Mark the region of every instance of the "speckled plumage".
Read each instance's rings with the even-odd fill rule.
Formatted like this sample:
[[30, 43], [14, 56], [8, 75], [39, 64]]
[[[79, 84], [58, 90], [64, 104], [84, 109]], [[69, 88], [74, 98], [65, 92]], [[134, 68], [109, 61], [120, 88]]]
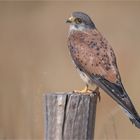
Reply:
[[68, 44], [72, 57], [76, 63], [85, 69], [91, 74], [96, 75], [100, 75], [112, 82], [119, 82], [120, 80], [120, 78], [116, 63], [116, 59], [113, 51], [111, 47], [108, 43], [106, 39], [95, 29], [91, 30], [87, 29], [85, 32], [79, 31], [72, 31], [69, 37], [69, 44]]
[[73, 12], [74, 19], [79, 18], [80, 18], [79, 23], [73, 20], [74, 21], [69, 21], [71, 24], [68, 40], [68, 46], [73, 60], [83, 80], [88, 84], [96, 84], [97, 86], [101, 88], [119, 104], [125, 111], [131, 121], [139, 128], [140, 128], [140, 118], [133, 105], [122, 84], [121, 80], [116, 61], [116, 58], [114, 52], [112, 48], [108, 42], [97, 29], [91, 19], [89, 19], [88, 15], [85, 14], [80, 12], [75, 12], [74, 14]]

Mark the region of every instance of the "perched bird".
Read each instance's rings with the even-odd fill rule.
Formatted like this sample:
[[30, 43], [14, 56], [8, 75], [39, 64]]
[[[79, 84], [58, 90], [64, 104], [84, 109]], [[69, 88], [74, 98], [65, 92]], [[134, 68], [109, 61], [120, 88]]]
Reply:
[[128, 95], [123, 86], [117, 65], [116, 60], [116, 58], [113, 50], [111, 46], [103, 35], [100, 33], [91, 19], [88, 15], [82, 12], [73, 12], [71, 17], [67, 20], [67, 23], [70, 23], [69, 33], [68, 40], [68, 47], [70, 51], [70, 53], [78, 71], [79, 71], [82, 78], [86, 83], [86, 88], [80, 92], [89, 92], [91, 91], [87, 88], [89, 84], [93, 85], [93, 84], [97, 85], [97, 89], [100, 88], [102, 89], [118, 103], [123, 109], [131, 121], [131, 122], [135, 124], [136, 127], [140, 128], [140, 118], [131, 101]]

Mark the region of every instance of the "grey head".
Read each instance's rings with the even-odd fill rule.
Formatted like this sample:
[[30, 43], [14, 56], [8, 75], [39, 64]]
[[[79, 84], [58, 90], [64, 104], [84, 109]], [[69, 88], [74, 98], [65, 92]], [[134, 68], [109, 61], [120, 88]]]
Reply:
[[71, 17], [67, 20], [67, 23], [70, 23], [72, 28], [79, 29], [94, 28], [95, 28], [95, 25], [91, 19], [88, 15], [82, 12], [73, 12]]

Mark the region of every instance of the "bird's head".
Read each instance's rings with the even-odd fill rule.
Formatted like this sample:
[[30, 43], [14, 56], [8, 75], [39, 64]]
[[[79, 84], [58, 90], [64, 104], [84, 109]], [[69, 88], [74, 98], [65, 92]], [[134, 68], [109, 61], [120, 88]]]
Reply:
[[88, 15], [82, 12], [73, 12], [71, 17], [67, 19], [66, 23], [70, 23], [70, 25], [71, 29], [80, 30], [82, 30], [88, 28], [95, 28], [95, 25]]

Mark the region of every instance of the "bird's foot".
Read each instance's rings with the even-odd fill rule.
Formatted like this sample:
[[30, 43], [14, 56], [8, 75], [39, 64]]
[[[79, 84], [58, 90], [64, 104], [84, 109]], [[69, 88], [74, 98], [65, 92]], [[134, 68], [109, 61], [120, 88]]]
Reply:
[[72, 92], [76, 93], [77, 92], [82, 94], [86, 93], [90, 94], [94, 92], [92, 91], [94, 90], [88, 89], [88, 85], [86, 85], [84, 89], [80, 90], [75, 90]]
[[100, 94], [99, 87], [95, 87], [97, 88], [93, 91], [92, 92], [98, 96], [99, 101], [100, 103], [101, 98]]
[[91, 94], [92, 93], [97, 95], [100, 103], [101, 98], [100, 94], [99, 87], [95, 87], [97, 88], [94, 90], [89, 89], [87, 84], [83, 90], [76, 90], [72, 91], [75, 93], [79, 93], [83, 94], [86, 93]]

